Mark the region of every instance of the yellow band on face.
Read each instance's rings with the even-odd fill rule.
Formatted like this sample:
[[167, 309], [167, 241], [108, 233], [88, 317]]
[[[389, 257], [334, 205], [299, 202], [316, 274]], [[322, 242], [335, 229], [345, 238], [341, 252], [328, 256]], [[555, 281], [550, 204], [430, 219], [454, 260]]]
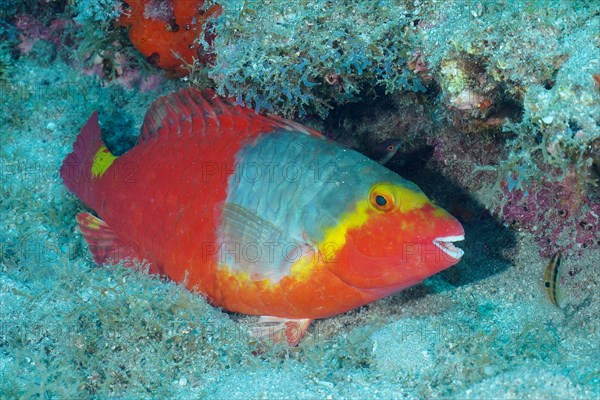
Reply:
[[[357, 202], [353, 210], [342, 215], [338, 224], [325, 228], [323, 242], [319, 244], [318, 257], [302, 258], [293, 265], [291, 272], [296, 279], [300, 280], [309, 278], [311, 273], [319, 262], [318, 258], [335, 259], [338, 253], [346, 244], [348, 231], [363, 226], [372, 216], [389, 212], [407, 213], [431, 203], [429, 199], [422, 193], [392, 183], [382, 182], [373, 186], [365, 198]], [[373, 203], [373, 197], [381, 194], [390, 202], [390, 209], [383, 211]], [[410, 229], [407, 225], [401, 229]], [[410, 225], [412, 221], [404, 223]]]

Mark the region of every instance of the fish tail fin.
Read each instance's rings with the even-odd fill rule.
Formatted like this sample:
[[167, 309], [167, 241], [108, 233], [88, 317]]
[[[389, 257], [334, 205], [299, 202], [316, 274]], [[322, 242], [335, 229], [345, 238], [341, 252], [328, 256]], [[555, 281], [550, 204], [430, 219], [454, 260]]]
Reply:
[[108, 167], [116, 157], [111, 154], [103, 143], [101, 136], [101, 131], [98, 122], [98, 112], [96, 111], [90, 117], [86, 123], [82, 128], [73, 146], [73, 150], [64, 160], [60, 170], [60, 175], [68, 189], [80, 198], [89, 207], [94, 208], [94, 184], [97, 179]]

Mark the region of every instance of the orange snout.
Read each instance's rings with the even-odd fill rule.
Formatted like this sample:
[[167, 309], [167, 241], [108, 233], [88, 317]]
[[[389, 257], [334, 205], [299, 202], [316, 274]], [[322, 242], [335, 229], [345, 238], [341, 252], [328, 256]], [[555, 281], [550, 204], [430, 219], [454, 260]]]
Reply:
[[348, 285], [361, 289], [392, 288], [398, 290], [415, 284], [457, 263], [464, 252], [452, 243], [464, 239], [464, 229], [454, 217], [444, 210], [431, 204], [426, 205], [409, 213], [390, 215], [374, 215], [361, 227], [348, 231], [345, 244], [334, 259], [330, 260], [327, 268]]

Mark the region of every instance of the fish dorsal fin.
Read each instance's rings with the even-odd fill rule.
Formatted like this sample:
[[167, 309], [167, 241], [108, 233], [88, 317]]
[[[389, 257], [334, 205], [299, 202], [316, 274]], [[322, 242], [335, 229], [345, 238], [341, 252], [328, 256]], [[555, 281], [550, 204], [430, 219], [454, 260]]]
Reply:
[[236, 204], [230, 203], [224, 203], [222, 209], [222, 220], [218, 234], [220, 251], [219, 262], [225, 264], [235, 272], [242, 272], [248, 275], [250, 279], [258, 281], [268, 279], [275, 282], [289, 274], [294, 263], [304, 256], [315, 256], [315, 247], [301, 239], [292, 238], [288, 233], [249, 210]]
[[149, 108], [144, 118], [139, 141], [151, 140], [158, 135], [167, 134], [185, 135], [190, 133], [202, 135], [214, 128], [223, 133], [228, 130], [246, 134], [267, 132], [279, 129], [290, 131], [296, 131], [311, 135], [323, 136], [319, 133], [298, 123], [275, 116], [257, 114], [251, 109], [236, 104], [230, 99], [218, 96], [213, 91], [208, 89], [201, 92], [193, 88], [186, 88], [157, 99]]

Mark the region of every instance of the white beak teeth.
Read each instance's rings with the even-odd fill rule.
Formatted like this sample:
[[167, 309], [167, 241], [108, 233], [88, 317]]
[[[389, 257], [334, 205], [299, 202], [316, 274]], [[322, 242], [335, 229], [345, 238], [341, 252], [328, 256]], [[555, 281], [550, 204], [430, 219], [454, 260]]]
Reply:
[[464, 252], [463, 250], [455, 246], [453, 242], [460, 241], [464, 240], [464, 234], [459, 236], [454, 236], [442, 237], [434, 239], [432, 242], [446, 254], [456, 259], [460, 259], [463, 256]]

